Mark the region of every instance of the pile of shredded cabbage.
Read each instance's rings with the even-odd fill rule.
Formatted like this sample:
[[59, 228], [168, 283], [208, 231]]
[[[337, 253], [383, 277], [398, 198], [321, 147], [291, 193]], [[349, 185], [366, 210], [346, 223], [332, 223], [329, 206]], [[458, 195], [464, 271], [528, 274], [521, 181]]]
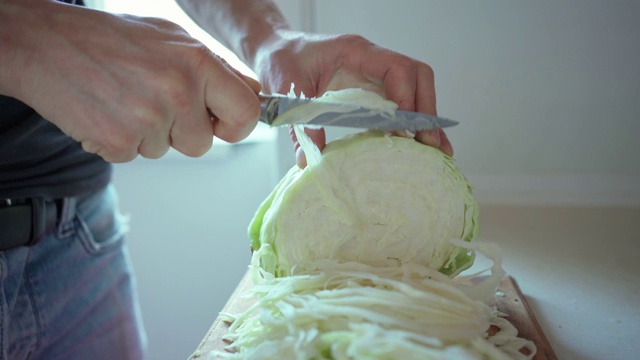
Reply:
[[[490, 276], [483, 276], [478, 284], [467, 277], [451, 278], [435, 270], [416, 264], [406, 264], [394, 267], [376, 267], [354, 262], [340, 263], [334, 260], [321, 260], [303, 266], [304, 270], [293, 270], [290, 276], [276, 278], [253, 264], [254, 286], [246, 296], [257, 296], [257, 302], [243, 314], [223, 314], [231, 324], [226, 340], [231, 342], [226, 352], [211, 352], [209, 359], [296, 359], [300, 360], [353, 359], [531, 359], [537, 350], [532, 342], [517, 337], [517, 331], [488, 301], [504, 274], [498, 248], [491, 244], [458, 242], [457, 245], [479, 250], [494, 261]], [[490, 325], [499, 328], [498, 332], [489, 337], [488, 332]], [[520, 349], [527, 349], [530, 355], [524, 355]]]
[[[517, 330], [489, 303], [504, 273], [499, 248], [492, 244], [469, 242], [477, 233], [477, 208], [463, 218], [472, 225], [473, 230], [465, 229], [459, 238], [446, 241], [443, 246], [457, 250], [447, 256], [451, 259], [458, 258], [465, 260], [448, 273], [444, 267], [418, 261], [376, 262], [336, 257], [318, 258], [312, 254], [312, 248], [298, 247], [290, 241], [310, 242], [323, 240], [310, 231], [307, 237], [280, 243], [276, 240], [251, 239], [254, 250], [251, 268], [254, 286], [248, 295], [258, 300], [251, 308], [240, 314], [223, 314], [231, 324], [227, 338], [230, 343], [226, 352], [211, 352], [209, 359], [297, 359], [301, 360], [348, 359], [532, 359], [536, 351], [533, 342], [517, 337]], [[483, 273], [460, 277], [459, 272], [468, 267], [476, 250], [494, 262], [489, 276]], [[318, 166], [323, 160], [322, 155], [299, 125], [294, 129], [308, 160], [309, 167]], [[364, 99], [369, 107], [381, 100], [376, 94], [350, 89], [342, 94], [335, 92], [328, 95], [331, 101]], [[262, 226], [261, 222], [251, 230], [254, 236], [266, 236], [256, 230]], [[279, 206], [280, 202], [267, 199], [267, 207]], [[282, 250], [286, 246], [295, 247], [295, 255]], [[296, 180], [296, 176], [289, 176], [280, 187]], [[316, 222], [316, 232], [323, 232], [323, 225]], [[491, 326], [499, 330], [490, 336], [488, 332]], [[268, 235], [277, 239], [278, 232], [274, 231]], [[291, 267], [278, 270], [278, 264]], [[381, 108], [392, 109], [389, 105], [382, 104]], [[459, 183], [466, 187], [466, 179]], [[262, 210], [256, 216], [265, 216]]]

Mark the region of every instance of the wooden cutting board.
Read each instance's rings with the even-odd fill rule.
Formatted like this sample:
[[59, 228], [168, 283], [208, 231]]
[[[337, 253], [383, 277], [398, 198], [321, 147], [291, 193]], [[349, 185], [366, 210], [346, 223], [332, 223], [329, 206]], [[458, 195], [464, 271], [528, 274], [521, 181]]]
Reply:
[[[507, 276], [500, 283], [497, 294], [494, 298], [497, 309], [508, 315], [507, 319], [519, 330], [519, 337], [529, 339], [535, 343], [537, 350], [534, 360], [556, 360], [557, 358], [518, 285], [513, 277]], [[227, 333], [229, 326], [218, 316], [190, 359], [207, 359], [208, 354], [214, 350], [222, 351], [229, 344], [222, 339]], [[249, 308], [254, 303], [256, 299], [246, 299], [241, 296], [252, 287], [251, 275], [247, 272], [244, 276], [224, 307], [222, 313], [238, 314]]]

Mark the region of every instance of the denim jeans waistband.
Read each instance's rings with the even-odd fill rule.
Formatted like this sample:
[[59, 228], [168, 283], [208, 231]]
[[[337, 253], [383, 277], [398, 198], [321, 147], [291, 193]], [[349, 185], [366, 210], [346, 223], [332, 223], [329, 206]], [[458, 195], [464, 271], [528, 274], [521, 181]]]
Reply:
[[77, 203], [83, 196], [75, 196], [58, 199], [48, 199], [39, 197], [12, 199], [0, 199], [0, 243], [0, 251], [3, 251], [23, 246], [32, 246], [36, 244], [47, 234], [53, 231], [57, 231], [57, 236], [63, 238], [68, 236], [73, 226], [72, 222], [75, 216]]

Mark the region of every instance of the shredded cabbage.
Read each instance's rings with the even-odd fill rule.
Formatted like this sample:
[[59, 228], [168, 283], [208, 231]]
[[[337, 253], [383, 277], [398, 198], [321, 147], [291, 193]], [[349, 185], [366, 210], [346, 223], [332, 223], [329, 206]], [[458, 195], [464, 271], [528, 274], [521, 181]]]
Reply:
[[[330, 111], [335, 117], [332, 119], [338, 121], [344, 117], [349, 117], [352, 110], [358, 110], [369, 109], [370, 114], [382, 115], [389, 118], [395, 116], [395, 111], [399, 106], [395, 103], [383, 98], [378, 94], [360, 89], [346, 89], [338, 91], [330, 91], [302, 106], [295, 107], [278, 116], [271, 125], [276, 126], [289, 123], [291, 118], [295, 119], [297, 123], [302, 123], [310, 121], [317, 116]], [[295, 97], [293, 86], [288, 96]], [[330, 104], [340, 104], [331, 108]], [[305, 98], [303, 93], [299, 98]], [[357, 116], [363, 116], [361, 113]]]
[[[258, 209], [248, 229], [253, 253], [251, 269], [254, 285], [248, 296], [254, 296], [258, 301], [242, 314], [222, 314], [232, 321], [227, 338], [231, 343], [225, 352], [212, 352], [209, 358], [248, 359], [531, 359], [535, 353], [533, 342], [517, 337], [517, 331], [489, 302], [505, 272], [501, 266], [501, 255], [498, 246], [471, 241], [478, 235], [478, 207], [468, 182], [448, 155], [409, 139], [373, 131], [352, 135], [329, 143], [321, 153], [304, 132], [301, 125], [293, 128], [308, 159], [306, 169], [292, 168]], [[373, 93], [352, 89], [329, 93], [315, 101], [348, 101], [360, 106], [377, 107], [382, 111], [394, 111], [396, 106]], [[481, 274], [460, 276], [473, 262], [476, 250], [494, 261], [488, 277]], [[311, 102], [281, 116], [314, 116], [318, 108]], [[492, 325], [500, 330], [489, 337], [488, 331]], [[527, 349], [530, 354], [525, 356], [520, 349]]]
[[[307, 264], [301, 272], [294, 268], [290, 276], [277, 278], [258, 267], [252, 270], [259, 275], [257, 282], [249, 294], [259, 299], [250, 309], [240, 315], [224, 314], [232, 322], [227, 340], [231, 342], [227, 352], [213, 352], [209, 358], [238, 359], [508, 359], [531, 359], [536, 350], [531, 342], [517, 337], [517, 330], [492, 307], [482, 301], [486, 294], [477, 291], [476, 287], [427, 267], [410, 263], [392, 267], [377, 267], [359, 263], [343, 263], [329, 259]], [[495, 261], [491, 275], [482, 281], [494, 287], [504, 275], [500, 262], [499, 250], [494, 246], [475, 246]], [[492, 324], [501, 330], [489, 337], [487, 330]], [[532, 353], [527, 356], [519, 351], [524, 347]]]

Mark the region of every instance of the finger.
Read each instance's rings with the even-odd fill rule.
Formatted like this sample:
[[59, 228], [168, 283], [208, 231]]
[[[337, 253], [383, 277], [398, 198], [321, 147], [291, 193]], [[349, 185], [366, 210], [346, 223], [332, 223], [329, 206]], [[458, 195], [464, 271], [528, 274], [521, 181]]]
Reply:
[[[192, 96], [194, 102], [188, 106], [180, 106], [180, 112], [176, 113], [171, 122], [172, 125], [169, 131], [169, 136], [170, 146], [187, 156], [198, 157], [206, 153], [212, 147], [214, 133], [213, 120], [206, 106], [206, 100], [200, 97]], [[216, 61], [213, 54], [207, 52], [203, 61], [202, 73], [198, 74], [204, 80], [202, 84], [200, 96], [204, 97], [207, 82], [212, 76], [213, 69], [216, 67], [223, 67], [219, 61]]]
[[251, 77], [244, 74], [240, 74], [240, 78], [249, 86], [254, 93], [259, 94], [262, 89], [262, 85], [255, 79]]
[[391, 135], [399, 137], [408, 138], [410, 137], [410, 133], [406, 130], [391, 130], [390, 133]]
[[258, 94], [261, 92], [262, 88], [261, 84], [255, 79], [241, 73], [238, 73], [240, 77], [254, 92], [254, 93]]
[[212, 119], [206, 111], [201, 111], [190, 116], [174, 121], [173, 126], [170, 131], [170, 145], [178, 151], [188, 156], [195, 157], [203, 156], [212, 146], [214, 132]]
[[430, 130], [420, 131], [415, 134], [415, 139], [419, 142], [423, 144], [437, 148], [441, 147], [441, 134], [440, 129]]
[[416, 111], [432, 115], [437, 115], [436, 102], [436, 97], [434, 73], [431, 67], [424, 63], [416, 62], [416, 90], [415, 97]]
[[161, 157], [167, 153], [170, 147], [170, 139], [168, 131], [163, 131], [159, 132], [156, 132], [149, 134], [143, 139], [138, 147], [138, 151], [141, 156], [152, 159], [156, 159]]
[[260, 114], [260, 104], [255, 92], [250, 86], [231, 70], [219, 61], [215, 61], [206, 75], [205, 94], [206, 107], [214, 113], [217, 119], [214, 123], [214, 135], [228, 142], [236, 142], [245, 138], [255, 127]]
[[382, 97], [386, 96], [382, 83], [374, 82], [368, 79], [358, 72], [351, 72], [347, 71], [343, 68], [339, 68], [336, 72], [326, 87], [326, 91], [332, 91], [350, 88], [358, 88], [378, 94]]
[[[302, 169], [306, 167], [307, 163], [306, 157], [303, 150], [300, 146], [299, 142], [295, 133], [293, 126], [290, 126], [289, 131], [290, 136], [292, 140], [296, 157], [296, 162], [298, 167]], [[304, 131], [310, 138], [315, 145], [322, 151], [326, 145], [326, 134], [324, 129], [315, 129], [305, 128]]]
[[439, 148], [442, 151], [446, 154], [450, 156], [454, 156], [454, 151], [452, 145], [445, 132], [443, 129], [439, 129], [440, 133], [441, 140], [441, 144]]
[[131, 126], [135, 127], [132, 132], [137, 140], [136, 142], [131, 144], [133, 147], [142, 157], [155, 159], [163, 156], [168, 150], [171, 143], [170, 132], [173, 125], [173, 119], [169, 113], [161, 106], [156, 105], [145, 108], [140, 108], [133, 112], [138, 116], [130, 121]]
[[[434, 76], [432, 68], [426, 64], [413, 60], [411, 64], [396, 60], [396, 65], [388, 70], [383, 77], [385, 91], [389, 99], [397, 103], [400, 109], [414, 111], [437, 115]], [[436, 130], [420, 131], [415, 136], [416, 140], [426, 145], [441, 149], [447, 154], [452, 155], [453, 151], [450, 143], [447, 139], [445, 145], [443, 139], [447, 138], [441, 128]], [[382, 72], [384, 68], [383, 64], [370, 62], [368, 67], [364, 67], [363, 70], [369, 71], [368, 76], [372, 76], [376, 73]], [[391, 53], [396, 58], [397, 54]]]
[[362, 52], [369, 54], [367, 59], [360, 59], [359, 71], [368, 79], [377, 82], [382, 83], [385, 91], [385, 96], [390, 100], [396, 102], [400, 110], [416, 111], [415, 97], [416, 93], [416, 82], [417, 70], [414, 61], [407, 57], [388, 50], [378, 49], [376, 56], [371, 59], [370, 52]]
[[384, 80], [384, 86], [386, 97], [397, 104], [399, 110], [416, 111], [415, 99], [416, 87], [415, 73], [414, 69], [397, 66], [390, 69], [385, 76]]
[[[375, 62], [370, 62], [362, 69], [369, 77], [382, 75], [386, 96], [391, 100], [397, 103], [400, 109], [405, 110], [422, 112], [436, 115], [435, 100], [435, 89], [433, 81], [433, 73], [431, 69], [428, 65], [411, 60], [412, 64], [397, 60], [397, 54], [391, 53], [395, 61], [398, 65], [388, 68], [388, 64], [393, 60], [388, 58], [388, 63]], [[426, 145], [438, 148], [442, 145], [441, 131], [437, 130], [419, 131], [415, 136], [416, 140]], [[389, 70], [385, 72], [385, 67]]]
[[[432, 68], [425, 64], [419, 62], [417, 74], [416, 111], [429, 114], [437, 115], [434, 75]], [[420, 132], [416, 135], [416, 139], [420, 142], [438, 148], [448, 155], [453, 157], [453, 149], [443, 129], [439, 129], [430, 131]]]
[[93, 153], [101, 157], [106, 161], [112, 163], [122, 163], [131, 161], [136, 158], [138, 154], [136, 146], [119, 146], [111, 147], [111, 151], [109, 146], [105, 146], [105, 144], [99, 143], [89, 140], [85, 140], [81, 142], [82, 149], [89, 153]]
[[224, 65], [241, 79], [248, 85], [249, 85], [256, 94], [260, 92], [262, 87], [260, 83], [255, 79], [251, 77], [244, 74], [229, 64], [225, 59], [221, 57], [216, 54], [215, 57]]

